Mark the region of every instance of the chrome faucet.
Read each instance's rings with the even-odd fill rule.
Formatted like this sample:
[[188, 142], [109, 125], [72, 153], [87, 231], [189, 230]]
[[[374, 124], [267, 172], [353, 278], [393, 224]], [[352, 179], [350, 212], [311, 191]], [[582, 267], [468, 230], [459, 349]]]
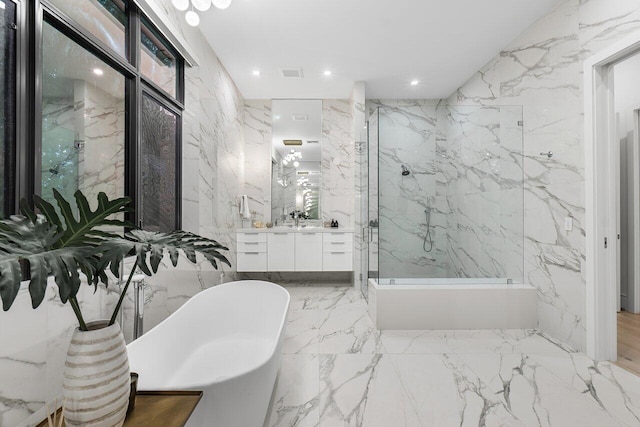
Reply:
[[299, 215], [297, 211], [298, 210], [294, 211], [294, 215], [295, 227], [298, 228], [299, 226]]

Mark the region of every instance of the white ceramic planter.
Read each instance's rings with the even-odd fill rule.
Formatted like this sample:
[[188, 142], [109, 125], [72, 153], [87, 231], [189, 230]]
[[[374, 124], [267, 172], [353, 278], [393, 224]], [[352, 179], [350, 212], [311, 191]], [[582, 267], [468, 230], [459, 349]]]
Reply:
[[88, 425], [104, 427], [121, 426], [125, 420], [130, 390], [130, 373], [125, 341], [118, 323], [104, 327], [108, 322], [88, 323], [89, 331], [75, 330], [67, 354], [64, 371], [63, 388], [63, 396], [65, 403], [64, 419], [67, 426], [84, 426]]

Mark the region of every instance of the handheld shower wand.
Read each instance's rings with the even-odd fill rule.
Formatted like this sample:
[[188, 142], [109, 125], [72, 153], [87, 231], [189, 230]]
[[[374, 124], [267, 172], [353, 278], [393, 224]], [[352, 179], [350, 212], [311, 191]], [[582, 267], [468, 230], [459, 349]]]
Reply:
[[410, 175], [410, 171], [409, 170], [405, 165], [401, 165], [402, 171], [402, 176], [406, 176]]
[[[431, 211], [428, 207], [424, 212], [425, 212], [426, 220], [426, 226], [427, 230], [423, 241], [423, 250], [428, 253], [432, 251], [433, 249], [433, 240], [431, 234], [430, 220], [431, 218]], [[427, 243], [429, 243], [429, 247], [427, 250]]]

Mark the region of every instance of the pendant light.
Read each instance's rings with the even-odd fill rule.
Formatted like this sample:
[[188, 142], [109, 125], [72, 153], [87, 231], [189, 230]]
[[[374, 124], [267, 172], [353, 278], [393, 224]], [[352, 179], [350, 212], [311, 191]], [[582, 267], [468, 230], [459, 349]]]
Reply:
[[220, 9], [225, 9], [229, 7], [231, 3], [232, 0], [212, 0], [213, 5], [217, 8]]
[[190, 0], [193, 5], [193, 7], [200, 11], [206, 11], [211, 7], [212, 1], [213, 0]]

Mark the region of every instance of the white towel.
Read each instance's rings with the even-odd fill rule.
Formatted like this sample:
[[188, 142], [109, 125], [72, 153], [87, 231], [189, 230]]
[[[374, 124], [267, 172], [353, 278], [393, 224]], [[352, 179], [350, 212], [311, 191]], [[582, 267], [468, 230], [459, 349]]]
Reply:
[[247, 195], [242, 195], [240, 201], [239, 208], [240, 214], [243, 219], [251, 219], [251, 212], [249, 206], [249, 200]]

